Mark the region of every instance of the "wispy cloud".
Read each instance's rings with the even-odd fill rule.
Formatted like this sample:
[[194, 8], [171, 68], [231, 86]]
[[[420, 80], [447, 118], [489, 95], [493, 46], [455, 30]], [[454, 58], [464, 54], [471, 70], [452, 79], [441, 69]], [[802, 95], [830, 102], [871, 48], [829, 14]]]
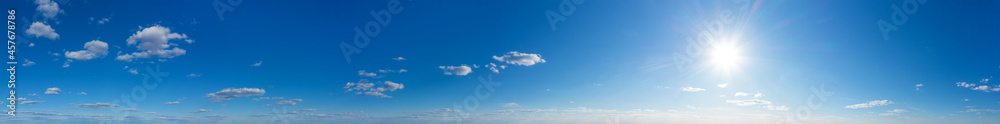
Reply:
[[845, 106], [845, 108], [854, 109], [865, 108], [869, 108], [877, 106], [883, 106], [891, 104], [893, 104], [893, 102], [888, 100], [878, 100], [874, 101], [870, 101], [866, 103], [855, 104], [853, 105]]

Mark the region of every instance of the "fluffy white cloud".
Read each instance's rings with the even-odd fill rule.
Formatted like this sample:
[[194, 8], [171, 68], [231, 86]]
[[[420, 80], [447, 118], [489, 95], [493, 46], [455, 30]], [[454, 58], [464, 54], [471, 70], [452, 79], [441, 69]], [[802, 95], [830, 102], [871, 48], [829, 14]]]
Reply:
[[84, 46], [85, 50], [73, 51], [68, 51], [64, 54], [67, 58], [86, 61], [92, 59], [105, 56], [108, 52], [108, 44], [104, 42], [97, 40], [92, 40], [94, 41], [87, 42]]
[[878, 100], [874, 101], [870, 101], [866, 103], [855, 104], [853, 105], [845, 106], [845, 108], [854, 109], [864, 108], [868, 108], [876, 106], [884, 106], [890, 104], [894, 103], [893, 102], [888, 100]]
[[24, 59], [24, 64], [22, 64], [22, 66], [29, 67], [36, 64], [36, 63], [27, 59]]
[[44, 17], [49, 18], [55, 18], [56, 15], [63, 12], [59, 7], [59, 6], [55, 1], [47, 0], [35, 0], [35, 4], [39, 5], [38, 6], [36, 9], [36, 11], [41, 12]]
[[36, 38], [39, 37], [44, 37], [53, 40], [54, 40], [60, 37], [59, 36], [51, 26], [44, 24], [41, 22], [33, 22], [26, 31], [27, 34], [36, 36]]
[[916, 89], [916, 90], [920, 90], [920, 86], [921, 88], [923, 85], [923, 84], [917, 84], [915, 85]]
[[214, 93], [210, 93], [205, 96], [209, 98], [211, 102], [221, 102], [230, 100], [234, 98], [240, 97], [259, 96], [265, 94], [265, 90], [256, 88], [227, 88], [220, 91]]
[[51, 87], [53, 88], [47, 88], [45, 93], [43, 94], [55, 95], [59, 94], [60, 91], [61, 93], [61, 89], [56, 87]]
[[681, 90], [683, 91], [694, 92], [700, 91], [704, 91], [706, 89], [701, 88], [685, 87]]
[[181, 102], [177, 101], [173, 101], [175, 102], [165, 102], [164, 104], [170, 105], [171, 104], [178, 104]]
[[717, 84], [716, 86], [721, 88], [725, 88], [730, 84], [726, 83], [723, 83], [725, 84]]
[[519, 104], [515, 103], [506, 103], [501, 105], [503, 107], [519, 107]]
[[177, 44], [168, 42], [175, 39], [184, 41], [189, 40], [186, 34], [172, 33], [171, 29], [157, 25], [155, 26], [149, 27], [135, 33], [126, 40], [128, 46], [135, 45], [139, 52], [136, 52], [129, 54], [118, 55], [116, 59], [120, 61], [131, 61], [138, 58], [149, 58], [153, 57], [164, 58], [171, 58], [186, 54], [186, 50], [179, 48]]
[[367, 80], [363, 79], [356, 82], [358, 83], [349, 82], [345, 84], [345, 92], [357, 91], [354, 94], [362, 95], [373, 96], [385, 98], [391, 98], [393, 97], [382, 93], [387, 91], [391, 92], [405, 88], [403, 84], [396, 83], [388, 81], [378, 83], [382, 86], [376, 87], [376, 83], [372, 83]]
[[401, 57], [395, 57], [397, 58], [393, 58], [393, 60], [399, 61], [406, 60], [405, 58]]
[[92, 109], [97, 110], [106, 110], [114, 107], [118, 107], [120, 105], [115, 104], [105, 103], [97, 103], [93, 104], [78, 104], [77, 107], [84, 108]]
[[757, 92], [759, 93], [754, 94], [754, 98], [759, 98], [764, 96], [764, 94]]
[[736, 104], [740, 106], [744, 106], [761, 105], [768, 105], [772, 103], [769, 101], [757, 99], [751, 99], [749, 100], [726, 100], [727, 103], [732, 103]]
[[547, 62], [545, 60], [541, 58], [539, 54], [520, 53], [516, 51], [512, 51], [502, 56], [493, 56], [494, 59], [498, 61], [505, 62], [509, 64], [519, 65], [526, 66], [531, 66], [537, 63], [543, 63]]
[[471, 68], [469, 66], [465, 65], [460, 65], [462, 66], [440, 66], [439, 68], [443, 69], [445, 75], [458, 75], [463, 76], [468, 74], [472, 72]]

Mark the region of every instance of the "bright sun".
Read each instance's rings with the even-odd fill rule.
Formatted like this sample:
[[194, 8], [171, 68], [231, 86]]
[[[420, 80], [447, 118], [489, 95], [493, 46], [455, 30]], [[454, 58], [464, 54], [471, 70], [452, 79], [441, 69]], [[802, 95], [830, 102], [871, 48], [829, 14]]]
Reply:
[[712, 60], [715, 65], [722, 68], [723, 69], [730, 69], [736, 66], [740, 62], [742, 58], [740, 55], [740, 51], [735, 46], [726, 44], [727, 45], [719, 45], [715, 47], [711, 54], [712, 54]]

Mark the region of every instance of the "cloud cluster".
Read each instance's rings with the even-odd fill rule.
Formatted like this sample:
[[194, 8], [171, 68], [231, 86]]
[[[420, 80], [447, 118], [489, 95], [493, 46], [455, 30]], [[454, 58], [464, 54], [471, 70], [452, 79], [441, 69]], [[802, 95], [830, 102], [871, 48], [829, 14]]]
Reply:
[[360, 79], [357, 83], [349, 82], [345, 84], [344, 89], [348, 89], [345, 92], [355, 91], [355, 94], [362, 95], [373, 96], [385, 98], [391, 98], [393, 97], [382, 93], [387, 91], [390, 92], [404, 88], [403, 84], [396, 83], [389, 81], [377, 82], [381, 86], [376, 87], [376, 83], [372, 83], [365, 79]]
[[854, 109], [865, 108], [869, 108], [877, 106], [883, 106], [891, 104], [893, 104], [893, 102], [888, 100], [878, 100], [874, 101], [870, 101], [866, 103], [855, 104], [853, 105], [845, 106], [845, 108]]
[[[1000, 92], [1000, 85], [995, 86], [991, 87], [987, 85], [981, 85], [977, 86], [977, 84], [962, 82], [958, 82], [955, 84], [959, 87], [970, 88], [973, 90], [976, 90], [986, 92]], [[982, 79], [984, 80], [980, 82], [985, 82], [989, 80], [987, 79]]]
[[179, 48], [177, 44], [168, 41], [177, 40], [192, 41], [184, 34], [174, 33], [168, 28], [157, 25], [154, 26], [145, 28], [142, 30], [135, 33], [126, 40], [129, 46], [135, 45], [139, 52], [135, 52], [128, 54], [118, 55], [116, 59], [120, 61], [131, 61], [138, 58], [149, 58], [153, 57], [164, 58], [171, 58], [186, 54], [186, 50]]
[[84, 46], [85, 50], [73, 51], [67, 51], [64, 55], [68, 58], [78, 60], [82, 60], [84, 61], [96, 58], [105, 56], [108, 52], [108, 44], [104, 42], [97, 40], [92, 40], [94, 41], [87, 42]]
[[300, 102], [303, 100], [301, 99], [289, 99], [291, 100], [279, 101], [274, 104], [281, 105], [296, 105], [298, 101], [299, 102]]
[[512, 51], [500, 56], [493, 56], [494, 59], [498, 61], [505, 62], [509, 64], [519, 65], [524, 66], [531, 66], [536, 64], [537, 63], [545, 63], [545, 60], [541, 58], [541, 55], [537, 54], [520, 53], [516, 51]]
[[59, 36], [51, 26], [44, 24], [41, 22], [33, 22], [26, 31], [27, 34], [36, 36], [36, 38], [39, 37], [44, 37], [49, 39], [54, 40], [59, 38]]
[[240, 97], [259, 96], [265, 94], [265, 90], [257, 88], [227, 88], [220, 91], [214, 93], [210, 93], [205, 96], [209, 98], [211, 102], [221, 102], [230, 100], [234, 98]]

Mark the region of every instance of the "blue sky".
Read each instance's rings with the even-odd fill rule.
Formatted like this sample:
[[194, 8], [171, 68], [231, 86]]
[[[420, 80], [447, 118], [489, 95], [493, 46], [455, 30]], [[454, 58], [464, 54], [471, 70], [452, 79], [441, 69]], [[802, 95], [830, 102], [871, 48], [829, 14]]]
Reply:
[[1000, 78], [999, 39], [1000, 18], [991, 16], [1000, 11], [995, 1], [888, 0], [884, 1], [686, 0], [639, 0], [617, 1], [578, 0], [546, 1], [430, 1], [410, 0], [366, 1], [354, 0], [332, 1], [176, 1], [6, 0], [1, 4], [16, 10], [18, 54], [17, 91], [18, 115], [0, 117], [2, 123], [427, 123], [582, 123], [599, 124], [654, 123], [807, 123], [828, 124], [853, 123], [993, 123], [1000, 121]]

